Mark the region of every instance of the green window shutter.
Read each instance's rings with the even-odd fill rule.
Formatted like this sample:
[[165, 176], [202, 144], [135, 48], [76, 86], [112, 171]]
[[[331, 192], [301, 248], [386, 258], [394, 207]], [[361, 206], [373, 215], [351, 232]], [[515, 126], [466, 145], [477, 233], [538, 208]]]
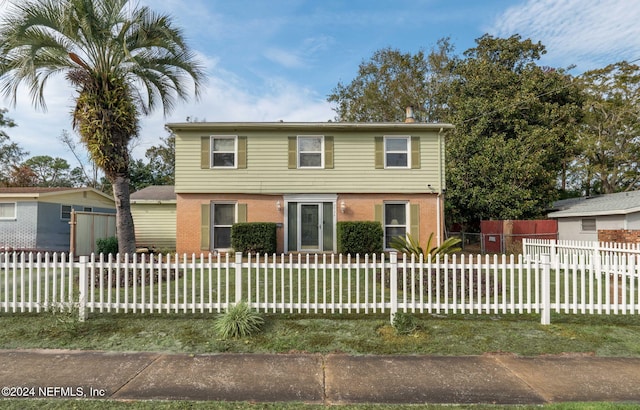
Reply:
[[288, 139], [288, 168], [291, 169], [296, 169], [297, 167], [297, 137], [295, 136], [289, 136]]
[[210, 207], [210, 203], [206, 203], [201, 205], [201, 250], [210, 250], [210, 230], [211, 226], [210, 221], [210, 216], [211, 212]]
[[247, 136], [238, 136], [237, 139], [237, 169], [247, 169]]
[[418, 241], [420, 240], [420, 208], [419, 204], [410, 204], [410, 233], [413, 238]]
[[237, 223], [243, 223], [247, 222], [247, 204], [239, 203], [237, 205]]
[[381, 223], [384, 228], [383, 213], [383, 204], [376, 204], [374, 207], [374, 217], [375, 221], [377, 221]]
[[289, 202], [288, 205], [288, 219], [287, 223], [288, 227], [288, 251], [291, 252], [297, 251], [297, 222], [298, 224], [297, 215], [297, 203]]
[[325, 163], [324, 165], [325, 169], [334, 169], [334, 136], [324, 136], [324, 159]]
[[384, 141], [383, 137], [379, 136], [381, 137], [376, 137], [374, 138], [375, 146], [375, 168], [378, 169], [383, 169], [384, 167]]
[[322, 251], [333, 251], [334, 224], [333, 211], [333, 203], [329, 202], [325, 202], [323, 205], [323, 222], [323, 242]]
[[207, 169], [211, 168], [211, 140], [209, 136], [201, 136], [201, 169]]
[[411, 137], [411, 168], [414, 169], [420, 169], [421, 167], [420, 148], [420, 137]]

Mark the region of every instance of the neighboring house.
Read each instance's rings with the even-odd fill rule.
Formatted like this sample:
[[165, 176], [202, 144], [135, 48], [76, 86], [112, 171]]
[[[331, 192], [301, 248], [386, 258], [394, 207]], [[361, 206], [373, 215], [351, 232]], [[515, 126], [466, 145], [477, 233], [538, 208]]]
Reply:
[[114, 200], [109, 196], [93, 188], [55, 188], [21, 187], [19, 188], [0, 188], [0, 249], [13, 250], [61, 251], [70, 252], [70, 224], [72, 211], [108, 213], [115, 214]]
[[640, 191], [631, 191], [604, 195], [559, 201], [554, 204], [554, 208], [559, 210], [549, 213], [547, 217], [558, 220], [558, 239], [565, 240], [599, 241], [598, 231], [629, 230], [640, 230]]
[[136, 246], [139, 248], [147, 248], [151, 250], [175, 250], [176, 246], [176, 197], [174, 186], [149, 186], [130, 195], [131, 205], [131, 210], [134, 221], [136, 240]]
[[383, 224], [385, 249], [391, 237], [410, 233], [424, 244], [432, 231], [437, 241], [442, 238], [444, 219], [445, 159], [444, 132], [454, 127], [448, 124], [404, 123], [242, 123], [170, 123], [169, 127], [176, 135], [177, 252], [226, 251], [230, 249], [230, 233], [232, 224], [238, 222], [274, 222], [278, 224], [278, 252], [336, 252], [336, 222], [379, 220]]

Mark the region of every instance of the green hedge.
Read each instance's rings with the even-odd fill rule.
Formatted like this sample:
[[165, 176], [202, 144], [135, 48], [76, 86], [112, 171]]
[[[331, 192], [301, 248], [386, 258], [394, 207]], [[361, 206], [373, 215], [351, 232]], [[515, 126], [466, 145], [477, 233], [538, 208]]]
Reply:
[[277, 242], [276, 231], [277, 227], [275, 223], [235, 223], [231, 229], [231, 244], [235, 251], [245, 253], [266, 253], [271, 254], [276, 252]]
[[366, 254], [379, 253], [383, 251], [383, 230], [380, 222], [368, 221], [356, 221], [352, 222], [337, 222], [337, 240], [338, 252], [342, 254], [348, 254], [353, 255], [358, 254], [362, 255]]
[[118, 241], [116, 237], [108, 237], [97, 239], [96, 244], [96, 249], [98, 254], [103, 254], [106, 256], [110, 254], [114, 255], [118, 254]]

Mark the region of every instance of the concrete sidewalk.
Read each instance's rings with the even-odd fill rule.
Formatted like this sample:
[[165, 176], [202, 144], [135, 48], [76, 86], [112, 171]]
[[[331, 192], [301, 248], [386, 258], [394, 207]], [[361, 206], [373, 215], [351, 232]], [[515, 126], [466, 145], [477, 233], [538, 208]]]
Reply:
[[280, 402], [290, 401], [323, 404], [372, 403], [442, 403], [459, 404], [482, 403], [509, 404], [536, 404], [573, 401], [640, 402], [640, 358], [607, 358], [578, 355], [523, 357], [511, 355], [491, 355], [460, 357], [428, 356], [355, 356], [340, 354], [209, 354], [120, 353], [85, 351], [41, 350], [0, 350], [0, 383], [3, 398], [17, 397], [80, 398], [136, 400], [202, 400]]

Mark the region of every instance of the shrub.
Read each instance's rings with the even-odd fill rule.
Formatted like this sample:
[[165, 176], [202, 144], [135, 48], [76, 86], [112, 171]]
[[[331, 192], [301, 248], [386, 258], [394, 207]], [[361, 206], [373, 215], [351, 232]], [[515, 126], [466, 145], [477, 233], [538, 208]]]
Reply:
[[356, 221], [352, 222], [337, 222], [337, 244], [339, 253], [352, 255], [359, 254], [364, 254], [381, 253], [383, 250], [383, 231], [382, 226], [379, 222], [369, 221]]
[[264, 320], [260, 313], [252, 310], [247, 303], [243, 301], [231, 307], [224, 313], [217, 318], [214, 323], [214, 329], [222, 339], [236, 338], [248, 336], [261, 330]]
[[99, 254], [101, 253], [107, 255], [111, 254], [116, 255], [118, 252], [118, 241], [116, 237], [109, 237], [105, 238], [101, 238], [96, 241], [97, 253]]
[[235, 251], [245, 253], [266, 253], [271, 254], [276, 252], [277, 241], [276, 236], [276, 223], [235, 223], [231, 229], [231, 244]]
[[451, 254], [462, 251], [460, 245], [461, 240], [458, 238], [451, 237], [447, 239], [439, 246], [432, 246], [433, 238], [433, 231], [427, 241], [426, 252], [420, 247], [419, 242], [411, 235], [407, 233], [406, 237], [396, 236], [390, 240], [390, 246], [399, 252], [411, 255], [412, 254], [418, 257], [421, 255], [426, 259], [429, 254], [433, 256], [440, 255]]
[[408, 313], [398, 311], [394, 315], [393, 319], [392, 324], [397, 334], [404, 335], [410, 334], [417, 330], [417, 321], [415, 317]]

